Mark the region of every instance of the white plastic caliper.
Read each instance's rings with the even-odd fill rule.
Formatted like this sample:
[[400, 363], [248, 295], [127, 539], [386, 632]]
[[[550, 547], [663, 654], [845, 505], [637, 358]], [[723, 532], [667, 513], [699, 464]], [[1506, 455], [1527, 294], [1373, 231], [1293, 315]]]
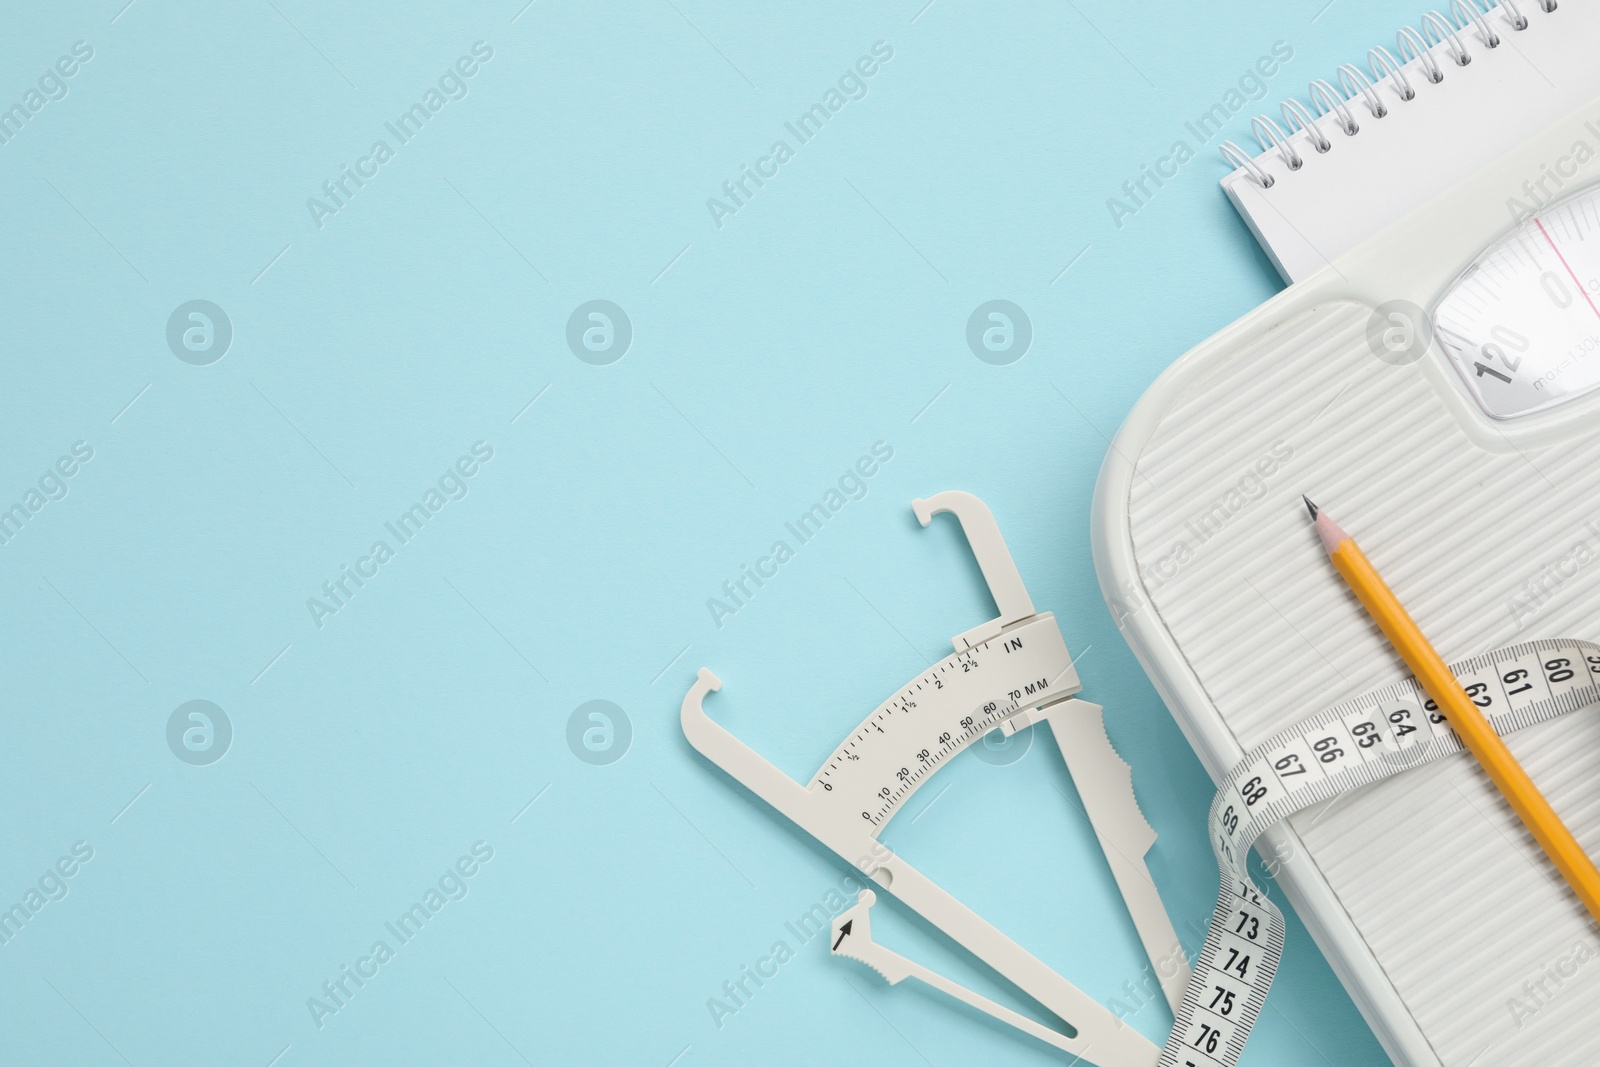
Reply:
[[1048, 721], [1166, 997], [1176, 1009], [1189, 976], [1189, 965], [1143, 860], [1156, 837], [1134, 799], [1130, 771], [1108, 742], [1100, 706], [1071, 698], [1082, 688], [1054, 616], [1036, 612], [989, 508], [972, 494], [952, 490], [912, 504], [923, 527], [939, 512], [952, 512], [959, 520], [1000, 613], [998, 617], [953, 638], [955, 652], [897, 691], [851, 732], [805, 787], [794, 781], [704, 713], [703, 699], [723, 683], [704, 667], [681, 705], [681, 723], [687, 739], [699, 752], [983, 961], [1071, 1027], [1070, 1035], [1039, 1025], [871, 942], [867, 911], [875, 898], [870, 891], [834, 921], [832, 951], [873, 966], [892, 983], [912, 976], [1099, 1067], [1154, 1067], [1160, 1049], [876, 840], [896, 811], [943, 763], [992, 729], [1011, 731]]

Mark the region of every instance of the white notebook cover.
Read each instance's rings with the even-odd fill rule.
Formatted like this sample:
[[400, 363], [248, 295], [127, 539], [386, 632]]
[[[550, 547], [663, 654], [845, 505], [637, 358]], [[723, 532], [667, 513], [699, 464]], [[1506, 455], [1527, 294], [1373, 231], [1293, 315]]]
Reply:
[[[1345, 105], [1358, 130], [1346, 134], [1341, 116], [1331, 109], [1314, 122], [1329, 150], [1318, 152], [1311, 134], [1293, 128], [1282, 113], [1271, 115], [1304, 165], [1293, 170], [1277, 148], [1248, 147], [1259, 173], [1241, 166], [1221, 180], [1223, 188], [1287, 282], [1301, 281], [1529, 137], [1600, 94], [1600, 4], [1592, 0], [1562, 0], [1553, 12], [1525, 0], [1517, 5], [1528, 25], [1518, 32], [1505, 5], [1492, 7], [1483, 20], [1500, 45], [1488, 48], [1480, 24], [1466, 19], [1454, 42], [1445, 38], [1428, 50], [1444, 76], [1439, 83], [1429, 81], [1420, 57], [1402, 66], [1415, 97], [1406, 101], [1392, 75], [1374, 79], [1367, 59], [1351, 56], [1352, 64], [1369, 78], [1388, 114], [1376, 119], [1364, 94], [1355, 91]], [[1547, 159], [1532, 160], [1529, 172], [1505, 190], [1503, 210], [1509, 223], [1514, 199], [1531, 207], [1580, 183], [1600, 179], [1600, 109], [1596, 109], [1592, 126], [1580, 132], [1588, 151], [1562, 146]], [[1471, 61], [1460, 67], [1452, 57], [1457, 41]], [[1313, 96], [1300, 100], [1311, 116], [1319, 113]], [[1404, 59], [1394, 40], [1385, 45], [1398, 61]], [[1338, 88], [1337, 72], [1328, 71], [1325, 81]], [[1271, 179], [1271, 187], [1262, 187], [1260, 174]]]

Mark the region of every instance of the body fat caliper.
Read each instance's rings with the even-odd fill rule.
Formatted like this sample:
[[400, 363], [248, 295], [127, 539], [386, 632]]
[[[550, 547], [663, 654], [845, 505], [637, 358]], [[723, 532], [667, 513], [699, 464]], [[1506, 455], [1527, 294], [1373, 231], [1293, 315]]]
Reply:
[[867, 912], [876, 896], [868, 891], [833, 923], [832, 951], [872, 966], [892, 984], [911, 976], [1099, 1067], [1153, 1067], [1159, 1048], [970, 909], [877, 840], [893, 815], [944, 763], [993, 729], [1012, 733], [1039, 722], [1048, 722], [1168, 1002], [1176, 1009], [1190, 974], [1187, 959], [1143, 859], [1156, 837], [1134, 799], [1130, 770], [1109, 744], [1100, 706], [1074, 698], [1082, 686], [1053, 615], [1036, 611], [989, 507], [968, 492], [948, 491], [911, 505], [924, 528], [937, 513], [950, 512], [958, 518], [999, 611], [999, 616], [953, 638], [954, 653], [897, 690], [853, 730], [805, 786], [801, 786], [705, 714], [702, 700], [723, 683], [704, 667], [681, 705], [681, 727], [695, 749], [1065, 1022], [1072, 1032], [1063, 1034], [994, 1003], [872, 942]]

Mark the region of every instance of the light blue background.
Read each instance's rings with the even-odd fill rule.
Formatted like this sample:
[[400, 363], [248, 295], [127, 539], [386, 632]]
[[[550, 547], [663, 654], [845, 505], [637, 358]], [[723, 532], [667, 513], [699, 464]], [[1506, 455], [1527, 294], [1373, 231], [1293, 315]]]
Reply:
[[[1055, 612], [1160, 837], [1150, 867], [1186, 938], [1209, 917], [1217, 873], [1203, 834], [1210, 784], [1111, 622], [1089, 562], [1089, 501], [1106, 441], [1142, 391], [1178, 354], [1276, 292], [1279, 282], [1220, 192], [1214, 143], [1119, 229], [1105, 204], [1281, 39], [1295, 56], [1228, 130], [1391, 35], [1399, 16], [1377, 0], [1244, 4], [707, 3], [355, 4], [108, 2], [12, 6], [0, 47], [0, 104], [10, 106], [79, 39], [95, 56], [0, 152], [5, 221], [0, 506], [10, 506], [79, 439], [95, 456], [0, 552], [5, 743], [0, 749], [0, 906], [10, 906], [77, 840], [95, 855], [0, 953], [0, 1060], [32, 1064], [628, 1063], [1055, 1063], [1053, 1051], [807, 946], [719, 1030], [705, 1005], [846, 873], [840, 865], [694, 754], [677, 729], [678, 702], [701, 664], [725, 678], [713, 713], [794, 776], [806, 779], [851, 724], [993, 610], [953, 522], [918, 529], [908, 501], [949, 487], [974, 491], [993, 507], [1038, 606]], [[1050, 740], [1041, 737], [1017, 764], [957, 759], [888, 831], [888, 843], [1102, 1002], [1139, 975], [1144, 961]], [[1245, 1063], [1358, 1067], [1386, 1059], [1300, 925], [1292, 921], [1287, 958]], [[720, 630], [705, 604], [879, 439], [895, 453], [856, 500]], [[494, 460], [320, 630], [305, 604], [480, 439]], [[895, 51], [867, 87], [719, 230], [705, 204], [879, 40]], [[320, 230], [305, 204], [480, 39], [494, 58]], [[495, 857], [320, 1030], [305, 1005], [478, 840]], [[966, 348], [967, 315], [994, 297], [1022, 305], [1036, 335], [1020, 363], [991, 367]], [[591, 699], [614, 700], [632, 718], [632, 747], [618, 763], [591, 767], [567, 748], [567, 716]], [[623, 306], [636, 334], [621, 362], [592, 367], [566, 348], [568, 314], [595, 297]], [[191, 698], [224, 707], [236, 736], [220, 763], [190, 767], [166, 747], [167, 716]], [[235, 338], [221, 362], [192, 367], [166, 347], [167, 316], [197, 297], [226, 308]], [[877, 912], [880, 940], [999, 997], [1008, 993], [893, 905]], [[1171, 1020], [1159, 1003], [1132, 1017], [1159, 1044]]]

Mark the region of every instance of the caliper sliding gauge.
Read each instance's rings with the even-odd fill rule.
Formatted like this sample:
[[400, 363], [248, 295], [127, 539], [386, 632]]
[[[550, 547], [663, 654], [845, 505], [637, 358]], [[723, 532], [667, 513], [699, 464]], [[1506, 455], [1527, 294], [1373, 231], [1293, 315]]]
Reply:
[[851, 732], [805, 787], [789, 777], [704, 713], [703, 698], [723, 683], [704, 667], [681, 704], [681, 728], [695, 749], [1069, 1025], [1072, 1035], [1041, 1026], [871, 942], [866, 910], [876, 897], [870, 892], [834, 922], [833, 951], [873, 966], [892, 983], [913, 976], [1098, 1067], [1155, 1067], [1161, 1051], [1156, 1046], [878, 841], [889, 820], [944, 762], [993, 729], [1011, 733], [1039, 722], [1048, 722], [1168, 1002], [1176, 1009], [1189, 977], [1189, 965], [1143, 860], [1156, 837], [1134, 799], [1130, 771], [1107, 740], [1100, 706], [1073, 697], [1082, 688], [1054, 616], [1036, 612], [990, 509], [972, 494], [950, 490], [911, 505], [924, 528], [942, 511], [958, 518], [999, 611], [998, 617], [953, 638], [954, 653], [896, 691]]

